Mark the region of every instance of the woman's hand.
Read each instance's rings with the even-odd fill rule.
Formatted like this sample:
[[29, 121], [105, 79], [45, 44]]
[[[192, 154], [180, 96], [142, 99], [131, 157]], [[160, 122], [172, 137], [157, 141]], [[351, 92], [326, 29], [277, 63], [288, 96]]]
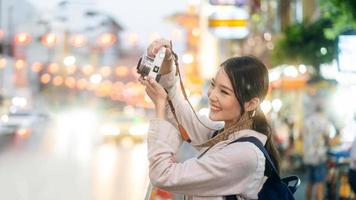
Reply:
[[163, 74], [167, 74], [172, 71], [172, 65], [173, 59], [171, 42], [165, 39], [161, 38], [162, 39], [157, 39], [152, 42], [147, 49], [147, 55], [150, 57], [155, 57], [155, 56], [158, 52], [160, 48], [164, 47], [166, 48], [165, 57], [160, 70], [160, 74], [165, 75]]
[[148, 77], [140, 77], [138, 81], [146, 87], [145, 91], [152, 101], [154, 103], [156, 112], [156, 117], [159, 118], [164, 119], [165, 116], [164, 112], [166, 103], [167, 103], [167, 94], [164, 88], [153, 79]]

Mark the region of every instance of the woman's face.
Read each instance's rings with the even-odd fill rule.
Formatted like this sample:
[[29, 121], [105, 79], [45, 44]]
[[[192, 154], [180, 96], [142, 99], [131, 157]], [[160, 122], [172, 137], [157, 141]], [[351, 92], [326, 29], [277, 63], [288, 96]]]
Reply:
[[210, 111], [209, 118], [215, 121], [225, 121], [225, 126], [231, 125], [239, 120], [240, 116], [241, 108], [239, 103], [236, 97], [230, 80], [225, 72], [223, 68], [220, 68], [213, 79], [211, 81], [208, 92], [209, 103], [210, 107]]

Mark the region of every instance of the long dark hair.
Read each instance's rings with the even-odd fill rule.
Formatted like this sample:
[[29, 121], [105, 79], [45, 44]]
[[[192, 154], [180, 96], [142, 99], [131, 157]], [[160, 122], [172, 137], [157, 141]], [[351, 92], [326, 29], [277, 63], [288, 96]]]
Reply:
[[[245, 102], [250, 101], [253, 97], [258, 97], [262, 103], [268, 91], [269, 84], [268, 71], [265, 65], [258, 59], [252, 56], [243, 56], [241, 57], [233, 57], [223, 62], [221, 65], [228, 76], [231, 82], [236, 96], [241, 108], [241, 115], [245, 113], [244, 106]], [[253, 117], [253, 130], [258, 132], [267, 136], [267, 140], [265, 146], [269, 154], [278, 170], [279, 170], [279, 155], [275, 147], [272, 142], [272, 131], [270, 125], [269, 125], [265, 116], [259, 105]]]

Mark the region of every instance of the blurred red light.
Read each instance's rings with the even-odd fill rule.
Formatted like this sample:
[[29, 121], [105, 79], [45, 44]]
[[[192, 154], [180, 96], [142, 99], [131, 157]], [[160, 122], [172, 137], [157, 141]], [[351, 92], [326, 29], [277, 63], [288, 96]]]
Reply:
[[106, 48], [113, 45], [116, 41], [117, 39], [115, 35], [111, 33], [104, 33], [99, 36], [97, 41], [100, 47], [101, 46], [102, 48]]
[[15, 38], [15, 42], [16, 44], [25, 46], [26, 45], [30, 43], [28, 42], [30, 42], [32, 38], [31, 37], [28, 33], [23, 32], [21, 33], [16, 34]]

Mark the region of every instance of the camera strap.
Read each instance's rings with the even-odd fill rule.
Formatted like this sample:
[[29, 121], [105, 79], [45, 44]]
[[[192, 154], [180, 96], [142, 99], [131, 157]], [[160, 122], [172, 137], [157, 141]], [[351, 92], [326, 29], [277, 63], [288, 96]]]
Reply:
[[[182, 79], [179, 67], [178, 56], [173, 50], [172, 47], [172, 41], [170, 41], [170, 48], [173, 58], [174, 63], [176, 67], [176, 75], [178, 75], [181, 88], [184, 98], [188, 103], [192, 110], [194, 114], [197, 119], [205, 128], [216, 131], [216, 130], [207, 126], [200, 120], [195, 111], [189, 100], [187, 95], [185, 89]], [[171, 100], [168, 95], [167, 97], [169, 105], [174, 117], [176, 122], [177, 122], [179, 131], [181, 135], [184, 140], [190, 143], [191, 141], [187, 132], [178, 120], [175, 109]], [[167, 89], [166, 92], [168, 93]]]
[[[188, 142], [189, 144], [191, 141], [187, 132], [185, 129], [178, 120], [175, 109], [171, 100], [169, 97], [170, 96], [167, 96], [168, 103], [170, 107], [170, 109], [178, 126], [178, 129], [183, 139], [184, 140]], [[168, 94], [168, 91], [165, 89], [167, 93]]]

